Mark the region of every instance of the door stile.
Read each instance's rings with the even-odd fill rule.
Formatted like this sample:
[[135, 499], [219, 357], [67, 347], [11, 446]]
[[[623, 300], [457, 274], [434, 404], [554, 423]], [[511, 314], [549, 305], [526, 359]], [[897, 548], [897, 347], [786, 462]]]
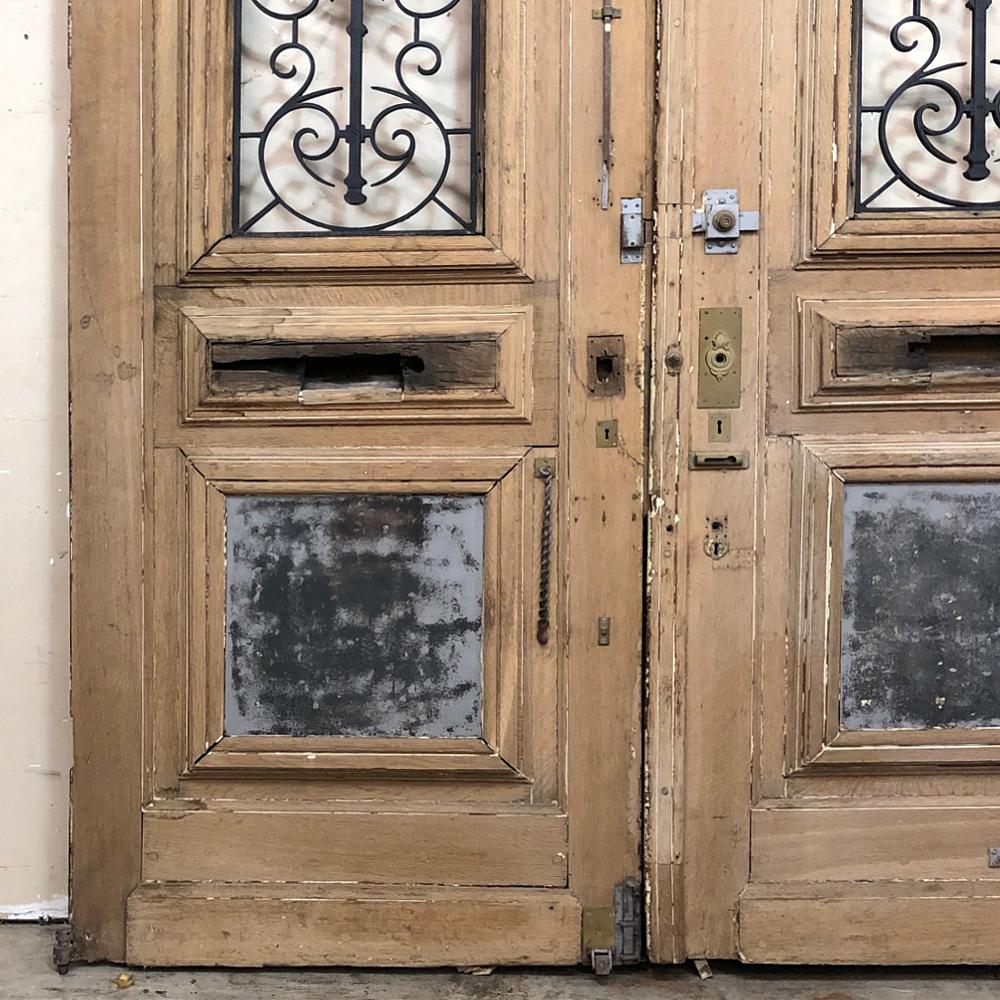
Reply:
[[[568, 708], [568, 798], [570, 817], [570, 887], [584, 908], [584, 928], [599, 913], [611, 914], [614, 902], [608, 889], [641, 872], [642, 814], [643, 578], [643, 522], [645, 490], [645, 360], [647, 355], [652, 248], [647, 246], [642, 266], [620, 263], [620, 199], [642, 197], [648, 214], [653, 192], [652, 174], [656, 4], [649, 0], [626, 0], [611, 27], [613, 58], [611, 118], [615, 140], [608, 210], [600, 207], [600, 182], [604, 31], [592, 4], [564, 4], [571, 33], [569, 175], [565, 204], [571, 224], [563, 323], [570, 339], [564, 385], [569, 417], [563, 422], [563, 441], [568, 457], [568, 477], [562, 481], [567, 515], [564, 557], [575, 565], [567, 580], [565, 675], [572, 679]], [[596, 396], [588, 387], [588, 337], [621, 334], [625, 342], [625, 392], [619, 396]], [[618, 421], [618, 447], [595, 447], [598, 420]], [[610, 618], [610, 645], [599, 645], [599, 618]], [[583, 957], [598, 944], [584, 930]]]
[[[659, 958], [737, 956], [736, 905], [748, 877], [752, 734], [749, 696], [751, 681], [757, 478], [762, 474], [757, 454], [762, 414], [757, 396], [760, 330], [759, 239], [744, 233], [738, 255], [706, 255], [702, 237], [691, 235], [691, 212], [700, 208], [704, 190], [737, 188], [743, 210], [757, 210], [761, 195], [761, 110], [762, 22], [748, 30], [745, 4], [737, 0], [668, 3], [664, 26], [667, 83], [661, 89], [665, 119], [661, 134], [665, 192], [677, 192], [675, 205], [664, 197], [659, 216], [665, 233], [658, 328], [657, 377], [669, 379], [665, 352], [677, 339], [671, 328], [670, 284], [679, 273], [680, 352], [683, 359], [677, 390], [666, 389], [653, 418], [658, 427], [656, 490], [671, 513], [671, 495], [685, 498], [671, 534], [669, 517], [654, 517], [651, 532], [654, 571], [651, 575], [654, 635], [668, 635], [652, 642], [651, 686], [657, 715], [677, 706], [673, 743], [684, 751], [673, 763], [670, 738], [653, 723], [655, 758], [651, 772], [651, 857], [655, 866], [654, 914], [662, 913], [671, 898], [684, 934], [680, 945], [661, 930], [650, 946]], [[742, 391], [740, 408], [730, 410], [731, 437], [723, 445], [710, 441], [708, 410], [697, 408], [699, 309], [736, 307], [742, 310]], [[737, 471], [689, 470], [692, 451], [747, 451], [751, 468]], [[669, 399], [671, 391], [679, 392], [679, 449], [673, 490]], [[730, 551], [725, 561], [714, 561], [705, 551], [712, 524], [722, 525]], [[671, 596], [675, 586], [677, 601], [673, 635], [663, 618], [675, 611]], [[659, 800], [673, 797], [671, 809]]]
[[[71, 406], [72, 678], [71, 710], [74, 721], [74, 764], [72, 778], [72, 855], [70, 892], [72, 921], [87, 930], [75, 940], [75, 953], [82, 959], [125, 959], [124, 901], [140, 879], [142, 778], [143, 544], [143, 327], [149, 304], [148, 288], [143, 285], [144, 225], [150, 157], [149, 132], [141, 125], [147, 82], [142, 72], [146, 5], [128, 0], [84, 0], [73, 4], [72, 169], [70, 192], [69, 350]], [[95, 726], [96, 719], [114, 720], [113, 725]]]
[[683, 961], [683, 909], [680, 835], [682, 828], [683, 717], [677, 666], [678, 639], [679, 419], [679, 386], [686, 365], [681, 348], [682, 315], [681, 306], [683, 239], [683, 132], [691, 56], [686, 43], [686, 0], [662, 0], [657, 30], [657, 108], [655, 124], [655, 249], [651, 325], [647, 542], [647, 662], [645, 827], [644, 846], [647, 881], [647, 940], [651, 962], [673, 963]]

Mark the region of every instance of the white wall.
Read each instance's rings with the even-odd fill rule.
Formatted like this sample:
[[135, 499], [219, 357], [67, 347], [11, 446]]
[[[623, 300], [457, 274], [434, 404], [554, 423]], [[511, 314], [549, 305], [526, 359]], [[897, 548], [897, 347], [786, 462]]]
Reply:
[[0, 255], [0, 637], [0, 918], [65, 915], [67, 902], [68, 783], [71, 754], [69, 711], [66, 326], [66, 143], [69, 106], [65, 0], [4, 0], [0, 44], [0, 115], [3, 121], [3, 147], [0, 153], [0, 216], [4, 221]]

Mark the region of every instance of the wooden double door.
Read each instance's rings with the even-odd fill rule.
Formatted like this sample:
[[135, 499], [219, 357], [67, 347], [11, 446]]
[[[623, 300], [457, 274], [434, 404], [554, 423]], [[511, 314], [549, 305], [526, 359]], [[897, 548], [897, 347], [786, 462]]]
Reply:
[[71, 311], [74, 721], [72, 913], [75, 955], [155, 965], [594, 965], [725, 957], [765, 962], [996, 962], [1000, 864], [998, 579], [1000, 303], [991, 287], [1000, 243], [1000, 171], [995, 164], [1000, 14], [988, 1], [620, 0], [620, 7], [535, 0], [83, 0], [74, 4]]

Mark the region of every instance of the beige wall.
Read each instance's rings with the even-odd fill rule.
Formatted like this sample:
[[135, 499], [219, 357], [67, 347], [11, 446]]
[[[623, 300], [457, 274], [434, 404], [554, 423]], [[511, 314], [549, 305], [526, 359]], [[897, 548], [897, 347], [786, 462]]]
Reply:
[[6, 237], [0, 244], [0, 479], [0, 672], [0, 900], [0, 918], [58, 915], [66, 913], [68, 783], [71, 754], [68, 697], [68, 533], [66, 343], [66, 146], [68, 103], [65, 0], [4, 0], [0, 67], [4, 136], [0, 165], [0, 197]]

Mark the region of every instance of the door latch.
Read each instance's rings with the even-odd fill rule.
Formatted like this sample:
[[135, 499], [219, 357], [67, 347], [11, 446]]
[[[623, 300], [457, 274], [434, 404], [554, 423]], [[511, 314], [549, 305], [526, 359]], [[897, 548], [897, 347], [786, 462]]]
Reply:
[[652, 227], [652, 222], [644, 218], [642, 197], [620, 199], [621, 213], [621, 264], [641, 264], [643, 260], [644, 248], [647, 243], [647, 222]]
[[611, 29], [613, 21], [622, 18], [622, 9], [613, 6], [609, 0], [605, 0], [602, 7], [593, 11], [593, 18], [602, 22], [603, 28], [603, 69], [602, 92], [602, 136], [601, 140], [602, 156], [600, 207], [606, 212], [610, 206], [610, 175], [613, 164], [614, 140], [612, 129], [612, 47]]
[[703, 207], [692, 212], [692, 232], [705, 234], [705, 253], [710, 254], [738, 254], [741, 233], [758, 231], [760, 227], [759, 212], [741, 211], [738, 192], [734, 189], [710, 189], [703, 194]]

